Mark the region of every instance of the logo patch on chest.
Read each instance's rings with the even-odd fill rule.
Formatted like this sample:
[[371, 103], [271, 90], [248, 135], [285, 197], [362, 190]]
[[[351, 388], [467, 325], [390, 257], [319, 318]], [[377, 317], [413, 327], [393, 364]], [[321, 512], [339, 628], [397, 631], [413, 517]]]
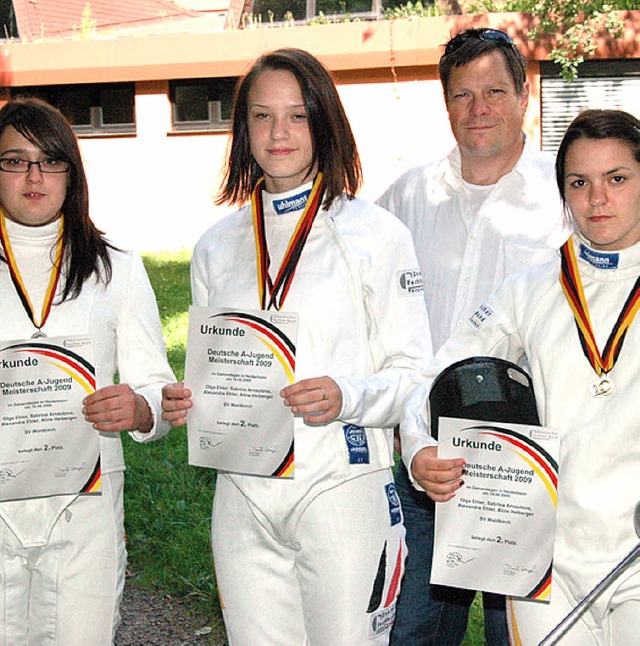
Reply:
[[493, 314], [493, 310], [486, 304], [482, 304], [476, 311], [473, 315], [469, 318], [468, 323], [471, 327], [475, 329], [479, 329], [488, 318]]

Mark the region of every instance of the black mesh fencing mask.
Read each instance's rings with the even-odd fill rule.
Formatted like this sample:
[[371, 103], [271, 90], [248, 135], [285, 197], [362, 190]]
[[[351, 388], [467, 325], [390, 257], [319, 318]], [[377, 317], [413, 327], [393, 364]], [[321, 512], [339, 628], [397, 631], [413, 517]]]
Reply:
[[433, 438], [437, 438], [439, 417], [445, 417], [519, 424], [540, 425], [531, 378], [524, 370], [515, 364], [502, 359], [485, 356], [476, 356], [454, 363], [439, 374], [432, 386], [429, 397], [431, 429]]

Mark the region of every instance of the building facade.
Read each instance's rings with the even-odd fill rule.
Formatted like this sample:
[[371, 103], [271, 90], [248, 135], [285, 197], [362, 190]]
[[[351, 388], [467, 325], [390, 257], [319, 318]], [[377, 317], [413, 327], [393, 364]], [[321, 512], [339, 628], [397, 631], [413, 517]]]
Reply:
[[[471, 26], [494, 26], [509, 32], [528, 58], [531, 95], [526, 121], [527, 132], [541, 147], [548, 132], [562, 132], [572, 106], [622, 107], [635, 113], [640, 102], [640, 11], [624, 13], [626, 34], [619, 42], [601, 41], [589, 75], [616, 78], [607, 91], [590, 95], [588, 78], [582, 103], [565, 87], [557, 88], [557, 73], [548, 62], [548, 47], [534, 44], [525, 37], [532, 25], [530, 16], [519, 14], [491, 14], [356, 22], [313, 26], [273, 27], [220, 31], [201, 26], [185, 33], [170, 31], [112, 33], [102, 32], [26, 42], [9, 40], [0, 45], [1, 103], [20, 95], [39, 95], [56, 103], [72, 122], [80, 138], [90, 184], [93, 220], [119, 245], [141, 251], [190, 249], [201, 233], [230, 209], [214, 206], [228, 138], [229, 117], [234, 83], [260, 54], [281, 47], [302, 47], [320, 58], [334, 75], [361, 152], [365, 181], [362, 196], [373, 200], [401, 173], [411, 166], [444, 156], [453, 144], [436, 67], [444, 44], [452, 34]], [[544, 92], [554, 101], [544, 110]]]

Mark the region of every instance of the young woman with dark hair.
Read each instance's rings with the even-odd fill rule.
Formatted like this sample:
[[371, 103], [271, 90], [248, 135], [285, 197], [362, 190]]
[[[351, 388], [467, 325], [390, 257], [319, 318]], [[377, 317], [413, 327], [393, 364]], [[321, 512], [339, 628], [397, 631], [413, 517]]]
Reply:
[[[296, 468], [293, 480], [220, 472], [217, 479], [212, 522], [212, 541], [218, 585], [229, 639], [231, 644], [310, 644], [330, 646], [388, 642], [405, 554], [404, 529], [392, 477], [393, 453], [392, 433], [404, 397], [413, 385], [412, 376], [430, 357], [430, 338], [417, 262], [409, 232], [385, 210], [354, 198], [362, 177], [356, 146], [331, 76], [317, 60], [305, 51], [285, 49], [261, 57], [239, 84], [225, 182], [219, 199], [232, 203], [252, 202], [206, 231], [195, 249], [192, 264], [193, 300], [198, 305], [297, 312], [296, 382], [282, 389], [282, 403], [294, 414]], [[192, 395], [181, 383], [164, 388], [164, 417], [175, 425], [184, 424]], [[286, 250], [298, 242], [301, 221], [307, 222], [308, 237], [299, 247], [298, 262], [287, 263]], [[270, 280], [261, 272], [260, 257], [266, 258]], [[293, 277], [285, 285], [280, 276]]]
[[[541, 642], [563, 619], [638, 543], [633, 521], [640, 496], [635, 484], [640, 468], [640, 437], [638, 430], [640, 391], [640, 321], [637, 316], [640, 306], [640, 121], [629, 113], [613, 110], [589, 110], [577, 116], [561, 141], [556, 164], [558, 186], [569, 218], [577, 231], [561, 248], [558, 259], [510, 277], [482, 308], [483, 317], [462, 328], [440, 349], [428, 371], [426, 383], [415, 389], [407, 401], [401, 427], [403, 446], [412, 451], [411, 473], [434, 501], [446, 504], [463, 485], [463, 459], [430, 461], [436, 450], [423, 411], [432, 381], [445, 367], [469, 356], [490, 355], [516, 362], [525, 358], [530, 367], [541, 423], [559, 430], [560, 444], [557, 515], [554, 547], [552, 588], [549, 602], [511, 598], [507, 603], [511, 644], [533, 646]], [[640, 632], [640, 562], [635, 562], [588, 604], [555, 638], [566, 644], [620, 645], [637, 643]]]
[[111, 644], [118, 623], [126, 560], [123, 519], [123, 489], [124, 467], [120, 433], [127, 430], [136, 441], [148, 441], [167, 433], [168, 425], [160, 421], [161, 387], [174, 379], [167, 362], [154, 295], [139, 257], [118, 250], [105, 240], [89, 217], [87, 184], [76, 138], [62, 115], [50, 105], [34, 99], [10, 101], [0, 112], [0, 299], [2, 306], [0, 337], [2, 341], [47, 337], [91, 336], [96, 374], [96, 391], [86, 397], [79, 411], [100, 435], [101, 495], [57, 495], [0, 502], [0, 577], [4, 591], [0, 599], [0, 644]]
[[108, 250], [114, 248], [103, 237], [89, 217], [89, 204], [88, 187], [80, 154], [73, 131], [69, 128], [60, 128], [60, 115], [38, 100], [14, 100], [6, 105], [0, 114], [0, 133], [10, 126], [52, 158], [68, 163], [67, 189], [61, 209], [65, 216], [65, 235], [63, 239], [64, 255], [66, 259], [65, 278], [61, 295], [62, 301], [70, 296], [77, 297], [85, 280], [94, 273], [97, 279], [109, 281], [111, 276], [111, 263]]
[[294, 76], [299, 86], [306, 116], [305, 120], [313, 143], [311, 166], [322, 170], [324, 178], [324, 205], [327, 209], [344, 191], [349, 199], [353, 198], [361, 186], [362, 174], [359, 157], [355, 141], [335, 85], [327, 71], [319, 61], [304, 51], [295, 49], [283, 49], [261, 57], [241, 80], [236, 90], [232, 120], [231, 149], [223, 183], [217, 202], [243, 206], [249, 200], [257, 182], [265, 174], [252, 154], [249, 129], [249, 95], [256, 78], [264, 71], [286, 71]]

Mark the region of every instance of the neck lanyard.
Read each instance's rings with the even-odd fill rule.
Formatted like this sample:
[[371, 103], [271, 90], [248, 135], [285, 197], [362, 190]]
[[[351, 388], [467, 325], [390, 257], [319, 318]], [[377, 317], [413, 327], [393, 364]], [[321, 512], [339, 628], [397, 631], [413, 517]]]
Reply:
[[[251, 198], [252, 217], [256, 249], [258, 288], [261, 310], [267, 310], [274, 306], [277, 311], [282, 307], [292, 282], [303, 249], [311, 229], [312, 225], [321, 206], [324, 189], [322, 173], [318, 173], [315, 179], [306, 205], [301, 215], [290, 239], [275, 281], [271, 280], [269, 273], [270, 259], [266, 237], [264, 212], [262, 196], [262, 186], [265, 178], [260, 179], [253, 191]], [[269, 299], [267, 303], [267, 294]]]
[[41, 329], [45, 324], [51, 309], [59, 280], [61, 270], [63, 249], [64, 217], [60, 215], [55, 257], [40, 315], [40, 322], [37, 321], [35, 310], [28, 293], [17, 264], [6, 228], [6, 217], [4, 211], [0, 208], [0, 240], [7, 262], [14, 287], [27, 314], [37, 330], [32, 338], [45, 336]]
[[591, 386], [590, 391], [593, 396], [607, 395], [613, 392], [614, 386], [613, 381], [608, 375], [614, 366], [620, 353], [628, 330], [640, 308], [640, 276], [636, 282], [623, 306], [601, 354], [597, 346], [590, 318], [588, 306], [584, 293], [578, 265], [573, 244], [570, 238], [561, 248], [561, 263], [560, 282], [565, 295], [574, 315], [578, 334], [584, 354], [598, 376], [598, 380]]

